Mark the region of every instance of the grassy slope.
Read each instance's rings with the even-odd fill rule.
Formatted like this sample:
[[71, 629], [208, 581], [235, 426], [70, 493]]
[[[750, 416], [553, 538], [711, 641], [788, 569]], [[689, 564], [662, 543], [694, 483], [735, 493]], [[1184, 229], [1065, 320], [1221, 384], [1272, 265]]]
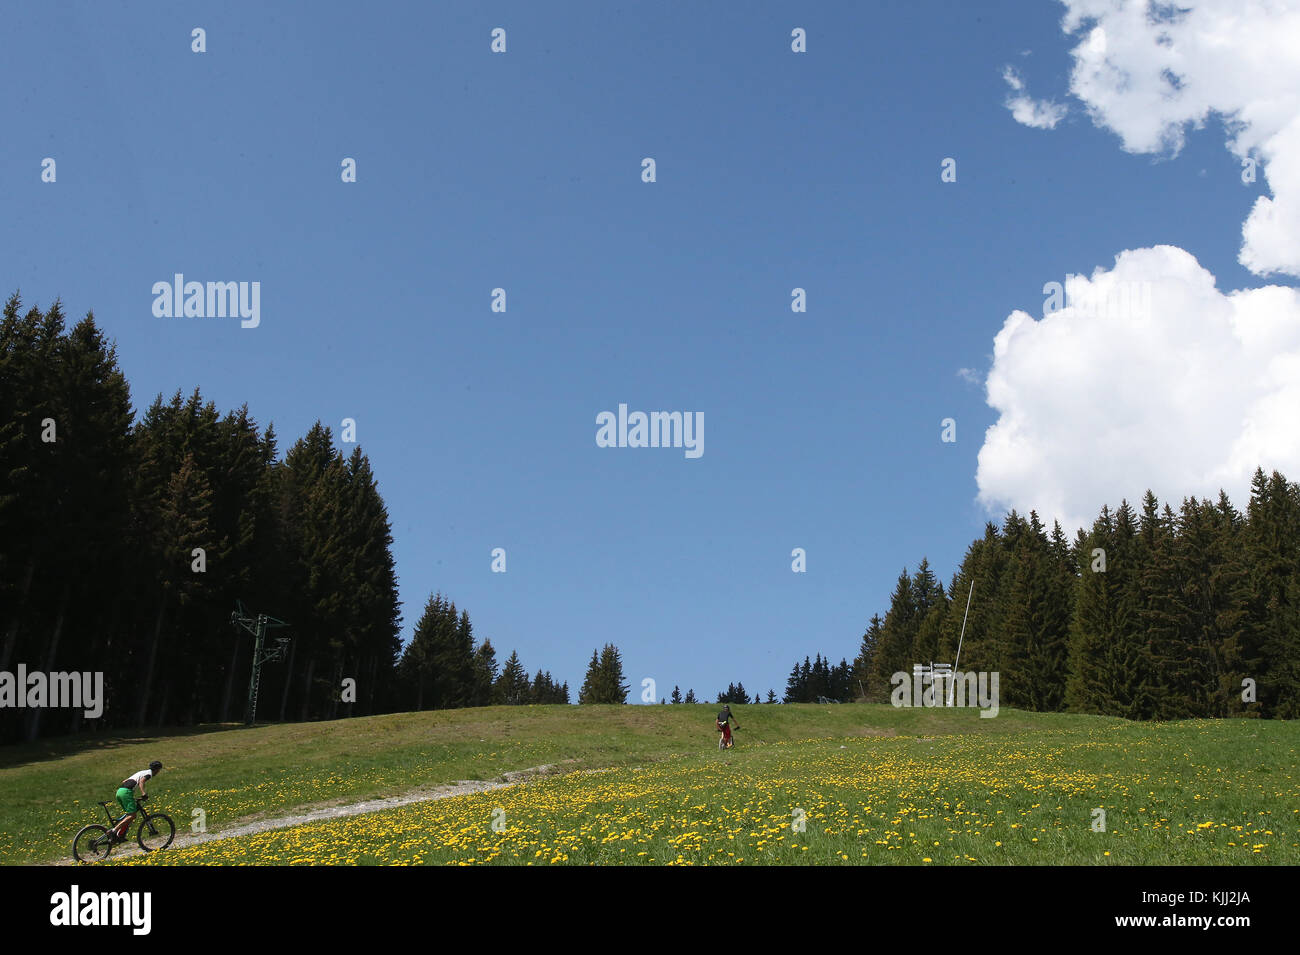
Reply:
[[[648, 855], [563, 844], [549, 831], [569, 812], [576, 827], [599, 825], [608, 837], [632, 808], [663, 841], [675, 837], [681, 792], [700, 792], [702, 825], [720, 825], [738, 791], [749, 799], [742, 811], [768, 819], [764, 861], [921, 863], [927, 850], [935, 861], [1013, 862], [1299, 862], [1300, 724], [1241, 721], [1138, 724], [1096, 717], [1002, 711], [996, 719], [980, 719], [974, 710], [897, 709], [883, 705], [738, 707], [741, 747], [727, 755], [716, 752], [712, 705], [657, 707], [503, 707], [252, 728], [215, 727], [156, 737], [83, 737], [0, 750], [0, 863], [65, 858], [75, 830], [101, 811], [93, 802], [110, 797], [117, 780], [156, 757], [168, 767], [152, 789], [156, 804], [185, 826], [194, 807], [206, 811], [209, 830], [221, 830], [234, 821], [332, 801], [347, 802], [460, 779], [491, 778], [507, 770], [567, 761], [569, 768], [624, 767], [614, 773], [549, 780], [516, 790], [384, 814], [383, 821], [336, 823], [328, 844], [355, 847], [333, 861], [412, 861], [410, 846], [385, 846], [379, 835], [397, 831], [477, 833], [492, 808], [507, 801], [520, 843], [501, 842], [495, 861], [505, 861], [530, 838], [528, 858], [542, 846], [568, 861], [665, 861], [662, 843], [637, 848]], [[210, 844], [205, 862], [311, 858], [311, 835], [267, 836]], [[793, 801], [854, 817], [870, 803], [875, 817], [823, 833], [806, 849], [781, 840]], [[1088, 824], [1094, 806], [1111, 807], [1110, 842], [1128, 850], [1105, 858]], [[441, 843], [437, 851], [420, 850], [415, 862], [483, 861], [483, 851]], [[951, 814], [941, 804], [991, 807], [990, 796], [1007, 810], [983, 823]], [[704, 842], [687, 859], [725, 862], [737, 858], [733, 839], [723, 848]], [[1024, 823], [1037, 819], [1038, 843], [1021, 828], [999, 828], [1012, 813]], [[892, 823], [914, 801], [924, 815], [909, 828]], [[1195, 827], [1212, 818], [1223, 824], [1203, 833]], [[1271, 826], [1276, 835], [1252, 834], [1243, 851], [1244, 835]], [[1151, 813], [1167, 823], [1150, 828]], [[989, 847], [989, 834], [1005, 845]]]
[[[1054, 865], [1296, 865], [1300, 860], [1300, 723], [1221, 721], [1140, 724], [1098, 720], [1082, 726], [946, 736], [844, 737], [749, 745], [727, 753], [694, 752], [647, 764], [573, 773], [499, 790], [234, 838], [120, 862], [134, 865], [581, 864]], [[1098, 809], [1105, 811], [1105, 830], [1093, 829]]]
[[[159, 758], [166, 768], [151, 789], [155, 809], [169, 812], [184, 829], [196, 807], [204, 810], [209, 831], [220, 830], [238, 819], [283, 814], [296, 807], [400, 793], [421, 786], [467, 779], [491, 779], [505, 771], [570, 760], [573, 768], [630, 765], [678, 754], [716, 752], [713, 705], [671, 706], [566, 706], [498, 707], [389, 715], [327, 722], [245, 727], [215, 726], [150, 735], [84, 735], [0, 748], [0, 863], [43, 861], [67, 855], [74, 831], [87, 822], [104, 820], [96, 801], [111, 799], [118, 780]], [[1003, 709], [996, 719], [980, 719], [974, 710], [929, 710], [860, 705], [781, 705], [736, 707], [742, 745], [831, 737], [965, 733], [1002, 733], [1089, 726], [1112, 721], [1092, 717], [1024, 713]]]

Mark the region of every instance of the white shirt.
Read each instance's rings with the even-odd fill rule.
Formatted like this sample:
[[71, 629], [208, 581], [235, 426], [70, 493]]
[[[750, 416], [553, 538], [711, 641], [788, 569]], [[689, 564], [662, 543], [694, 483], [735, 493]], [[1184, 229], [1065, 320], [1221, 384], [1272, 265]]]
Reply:
[[135, 781], [137, 789], [143, 781], [152, 777], [152, 773], [148, 770], [144, 770], [136, 773], [129, 777], [128, 778]]

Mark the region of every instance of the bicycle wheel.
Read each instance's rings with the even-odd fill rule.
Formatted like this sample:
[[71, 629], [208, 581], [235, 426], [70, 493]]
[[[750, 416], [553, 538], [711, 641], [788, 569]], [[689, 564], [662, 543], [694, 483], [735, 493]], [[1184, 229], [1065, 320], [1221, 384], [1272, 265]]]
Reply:
[[175, 834], [175, 826], [170, 817], [164, 814], [149, 814], [142, 821], [137, 834], [137, 841], [142, 851], [149, 852], [167, 848], [171, 843]]
[[74, 859], [79, 863], [89, 863], [103, 860], [110, 854], [113, 844], [108, 829], [101, 825], [90, 824], [80, 830], [74, 838], [73, 847]]

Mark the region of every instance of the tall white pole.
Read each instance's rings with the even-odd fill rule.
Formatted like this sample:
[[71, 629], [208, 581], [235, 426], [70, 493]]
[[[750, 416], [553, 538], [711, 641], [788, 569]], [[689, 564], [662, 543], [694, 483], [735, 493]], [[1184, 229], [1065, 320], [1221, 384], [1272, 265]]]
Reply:
[[962, 642], [964, 639], [964, 632], [969, 612], [969, 608], [974, 588], [974, 581], [973, 579], [968, 594], [968, 598], [961, 631], [959, 638], [959, 645], [953, 668], [953, 672], [950, 678], [950, 685], [948, 706], [952, 706], [953, 704], [955, 689], [955, 681], [958, 676], [958, 667]]

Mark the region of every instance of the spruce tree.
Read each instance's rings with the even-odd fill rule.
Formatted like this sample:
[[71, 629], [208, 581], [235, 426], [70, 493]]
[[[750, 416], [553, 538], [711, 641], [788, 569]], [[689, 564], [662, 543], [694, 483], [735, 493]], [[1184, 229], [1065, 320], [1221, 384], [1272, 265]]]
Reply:
[[1258, 704], [1248, 704], [1242, 697], [1242, 681], [1247, 675], [1243, 666], [1243, 649], [1255, 645], [1256, 621], [1252, 620], [1249, 560], [1245, 520], [1221, 490], [1216, 505], [1205, 502], [1200, 515], [1210, 527], [1203, 529], [1201, 520], [1191, 521], [1184, 515], [1184, 564], [1190, 565], [1188, 598], [1199, 640], [1209, 656], [1215, 679], [1210, 717], [1245, 714], [1258, 715]]
[[866, 630], [862, 636], [858, 654], [854, 661], [852, 677], [855, 692], [864, 695], [867, 700], [879, 701], [882, 697], [873, 697], [867, 690], [873, 661], [881, 633], [882, 621], [878, 614], [873, 614]]
[[898, 579], [877, 641], [869, 679], [869, 690], [882, 698], [888, 698], [892, 688], [891, 679], [895, 672], [904, 672], [910, 681], [913, 664], [912, 653], [919, 622], [919, 609], [913, 580], [905, 567]]
[[803, 677], [798, 662], [793, 667], [787, 682], [784, 698], [785, 703], [805, 702], [806, 694], [806, 683]]
[[602, 649], [599, 662], [601, 694], [599, 702], [625, 704], [631, 684], [625, 683], [620, 651], [612, 644], [606, 644]]
[[1266, 479], [1261, 469], [1256, 471], [1248, 510], [1246, 546], [1249, 555], [1248, 608], [1250, 619], [1239, 653], [1239, 663], [1244, 679], [1254, 679], [1257, 688], [1259, 713], [1266, 717], [1290, 719], [1300, 715], [1300, 577], [1300, 486], [1289, 482], [1276, 470]]
[[496, 696], [504, 705], [522, 705], [530, 702], [531, 684], [528, 675], [521, 662], [516, 651], [513, 651], [502, 668], [496, 687]]
[[587, 669], [583, 685], [580, 691], [578, 700], [579, 704], [593, 704], [604, 702], [601, 698], [602, 692], [602, 675], [600, 658], [597, 651], [593, 650], [592, 656]]
[[484, 706], [502, 702], [496, 695], [496, 685], [498, 678], [498, 667], [495, 656], [495, 651], [489, 639], [485, 639], [474, 653], [474, 689], [471, 705]]

